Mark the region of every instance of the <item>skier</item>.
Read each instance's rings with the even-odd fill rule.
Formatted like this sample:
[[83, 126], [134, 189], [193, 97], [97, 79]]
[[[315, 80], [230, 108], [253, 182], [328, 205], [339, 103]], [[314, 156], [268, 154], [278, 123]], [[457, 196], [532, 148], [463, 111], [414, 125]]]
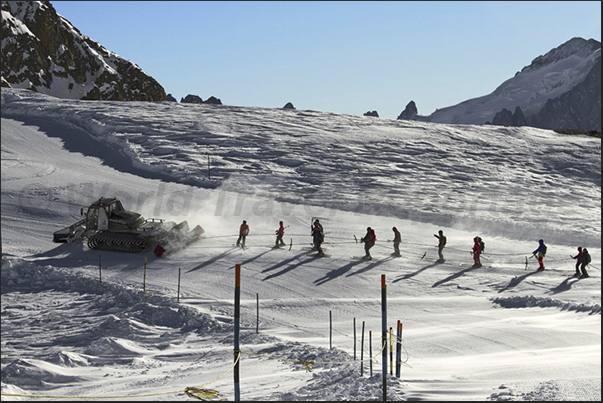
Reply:
[[439, 259], [435, 262], [441, 263], [445, 262], [445, 260], [442, 253], [443, 249], [446, 245], [446, 238], [444, 235], [442, 230], [439, 230], [437, 235], [434, 234], [434, 237], [438, 238], [439, 242], [438, 247], [438, 251]]
[[580, 268], [582, 261], [583, 248], [579, 246], [577, 249], [578, 250], [578, 254], [575, 256], [569, 256], [576, 260], [575, 268], [575, 272], [574, 276], [576, 277], [578, 277], [581, 275]]
[[541, 271], [545, 270], [543, 259], [546, 253], [547, 249], [547, 248], [542, 239], [539, 240], [539, 245], [537, 249], [533, 251], [533, 256], [537, 256], [535, 255], [538, 254], [537, 258], [539, 263], [539, 268], [536, 270]]
[[249, 231], [249, 226], [246, 221], [244, 219], [240, 227], [239, 233], [239, 237], [237, 241], [236, 246], [242, 246], [243, 250], [245, 248], [245, 244], [246, 236], [248, 235]]
[[581, 267], [580, 267], [582, 274], [579, 278], [588, 278], [589, 276], [586, 270], [586, 266], [591, 262], [591, 258], [589, 253], [587, 249], [583, 248], [582, 252], [581, 261]]
[[[318, 219], [317, 218], [311, 226], [311, 231], [313, 238], [314, 236], [314, 230], [317, 225], [322, 235], [322, 239], [321, 244], [324, 240], [324, 231], [323, 227], [320, 223]], [[314, 243], [313, 245], [313, 249], [317, 249], [316, 245]]]
[[474, 267], [478, 268], [483, 266], [482, 265], [480, 261], [481, 248], [480, 239], [479, 237], [474, 237], [474, 244], [472, 254], [473, 252], [474, 263], [473, 267]]
[[361, 237], [361, 242], [364, 242], [365, 246], [365, 254], [364, 259], [371, 260], [372, 258], [369, 251], [374, 245], [376, 240], [375, 232], [374, 231], [371, 227], [367, 227], [367, 231], [366, 235], [362, 238]]
[[399, 231], [398, 231], [396, 227], [393, 227], [392, 229], [394, 233], [394, 237], [393, 241], [394, 251], [393, 255], [397, 257], [400, 257], [399, 245], [401, 241], [401, 235]]
[[321, 225], [317, 222], [316, 221], [312, 230], [313, 242], [314, 247], [318, 252], [317, 256], [324, 256], [324, 253], [322, 249], [321, 245], [324, 239], [324, 233]]
[[275, 232], [277, 236], [276, 239], [275, 248], [277, 248], [285, 245], [285, 242], [283, 241], [284, 231], [285, 230], [284, 226], [283, 221], [280, 221], [278, 230]]

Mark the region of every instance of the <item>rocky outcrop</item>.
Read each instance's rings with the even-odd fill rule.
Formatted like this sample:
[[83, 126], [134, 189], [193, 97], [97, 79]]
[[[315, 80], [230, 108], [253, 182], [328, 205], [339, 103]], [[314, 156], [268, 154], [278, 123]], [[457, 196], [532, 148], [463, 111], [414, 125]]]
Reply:
[[569, 91], [554, 99], [549, 99], [541, 110], [536, 114], [531, 117], [530, 122], [531, 126], [549, 129], [580, 129], [601, 131], [601, 58], [599, 57], [593, 68], [589, 72], [585, 80], [574, 87]]
[[173, 97], [171, 93], [166, 95], [166, 101], [173, 102], [177, 102], [177, 99]]
[[221, 100], [213, 96], [211, 96], [205, 101], [203, 101], [201, 97], [192, 94], [188, 94], [185, 98], [181, 98], [181, 103], [205, 104], [221, 105], [223, 105], [222, 104]]
[[14, 88], [23, 88], [62, 98], [93, 100], [157, 101], [163, 101], [167, 98], [163, 87], [134, 63], [111, 52], [83, 34], [64, 18], [56, 13], [49, 1], [1, 1], [2, 15], [2, 78]]
[[180, 102], [182, 103], [186, 103], [203, 104], [203, 102], [202, 98], [196, 95], [190, 94], [189, 94], [185, 97], [183, 99], [182, 97]]
[[414, 101], [411, 100], [407, 105], [406, 107], [397, 118], [399, 120], [416, 120], [418, 115], [418, 110]]
[[376, 112], [378, 111], [366, 111], [368, 112], [364, 113], [364, 116], [366, 116], [379, 117], [378, 113]]
[[[504, 108], [499, 112], [495, 116], [492, 122], [493, 125], [510, 126], [527, 126], [527, 121], [520, 107], [519, 106], [515, 108], [514, 113]], [[490, 122], [486, 122], [487, 125]]]
[[283, 109], [296, 109], [291, 102], [289, 102], [283, 106]]
[[203, 103], [207, 104], [218, 105], [222, 105], [222, 103], [220, 99], [213, 96], [211, 96]]

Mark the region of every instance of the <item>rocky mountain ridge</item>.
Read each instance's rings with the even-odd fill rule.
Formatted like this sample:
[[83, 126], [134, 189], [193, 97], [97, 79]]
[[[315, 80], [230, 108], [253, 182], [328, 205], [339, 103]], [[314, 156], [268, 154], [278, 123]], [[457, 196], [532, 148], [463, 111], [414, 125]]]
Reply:
[[134, 63], [108, 50], [82, 33], [63, 17], [57, 14], [50, 1], [1, 1], [2, 23], [2, 86], [28, 89], [60, 98], [94, 100], [165, 101], [166, 97], [165, 91], [161, 85]]

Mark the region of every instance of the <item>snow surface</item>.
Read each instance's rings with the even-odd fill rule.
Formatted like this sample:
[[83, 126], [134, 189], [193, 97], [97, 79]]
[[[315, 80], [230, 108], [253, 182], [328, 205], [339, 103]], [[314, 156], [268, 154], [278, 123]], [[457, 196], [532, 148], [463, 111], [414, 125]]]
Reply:
[[[71, 101], [20, 90], [2, 89], [2, 164], [1, 375], [3, 400], [35, 400], [22, 395], [35, 395], [57, 400], [78, 396], [117, 400], [196, 400], [184, 394], [186, 387], [202, 386], [219, 392], [218, 397], [234, 401], [233, 362], [235, 264], [241, 264], [241, 400], [381, 400], [381, 275], [386, 275], [388, 328], [403, 322], [401, 377], [387, 375], [387, 400], [601, 400], [601, 226], [601, 140], [583, 136], [565, 136], [539, 129], [409, 122], [307, 111], [170, 103]], [[52, 233], [78, 220], [80, 209], [100, 197], [119, 196], [126, 208], [153, 217], [200, 224], [206, 231], [201, 241], [167, 257], [91, 251], [84, 243], [52, 244]], [[309, 225], [318, 216], [326, 229], [325, 259], [311, 256]], [[572, 278], [576, 246], [587, 246], [593, 258], [588, 279]], [[357, 259], [365, 251], [353, 238], [362, 236], [369, 225], [378, 235], [371, 262]], [[484, 268], [472, 269], [471, 245], [476, 234], [485, 239]], [[531, 254], [542, 237], [548, 245], [545, 272], [538, 272]], [[251, 229], [246, 250], [233, 247], [241, 220], [248, 220]], [[435, 234], [441, 228], [447, 236], [446, 262], [438, 265]], [[287, 225], [285, 239], [292, 248], [272, 249], [280, 219]], [[401, 258], [392, 258], [392, 225], [402, 231]], [[365, 350], [371, 330], [372, 377], [368, 350], [360, 356], [363, 321]], [[316, 361], [310, 373], [299, 360]]]

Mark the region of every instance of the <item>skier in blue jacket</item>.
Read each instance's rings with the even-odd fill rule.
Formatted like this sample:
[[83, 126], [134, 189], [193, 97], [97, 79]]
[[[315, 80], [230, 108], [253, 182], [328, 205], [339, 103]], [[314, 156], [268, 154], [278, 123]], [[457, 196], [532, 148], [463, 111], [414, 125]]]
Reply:
[[536, 269], [540, 271], [541, 271], [545, 269], [543, 262], [543, 259], [546, 253], [547, 248], [542, 239], [540, 239], [538, 248], [534, 251], [533, 250], [533, 255], [538, 257], [537, 258], [539, 263], [539, 269]]

